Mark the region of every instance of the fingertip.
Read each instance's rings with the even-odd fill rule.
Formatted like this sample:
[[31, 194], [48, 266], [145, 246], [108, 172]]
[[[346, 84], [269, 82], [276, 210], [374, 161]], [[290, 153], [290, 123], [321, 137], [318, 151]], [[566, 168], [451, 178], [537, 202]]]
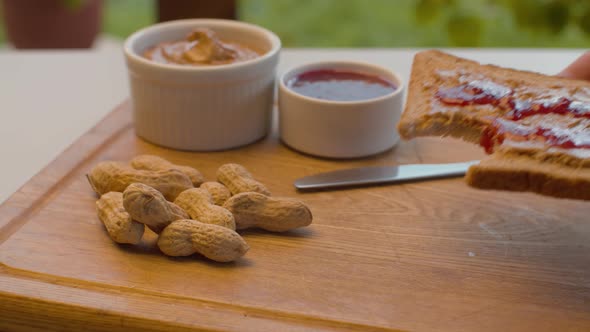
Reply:
[[590, 80], [590, 52], [585, 52], [573, 62], [560, 72], [557, 76], [571, 79]]
[[564, 71], [559, 72], [556, 76], [563, 78], [572, 79], [576, 78], [575, 77], [571, 72], [567, 70], [562, 70]]

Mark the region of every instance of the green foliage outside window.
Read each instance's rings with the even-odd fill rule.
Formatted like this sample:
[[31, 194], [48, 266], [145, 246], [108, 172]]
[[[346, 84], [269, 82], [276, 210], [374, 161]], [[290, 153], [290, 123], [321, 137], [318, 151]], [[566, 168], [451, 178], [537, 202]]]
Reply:
[[[240, 19], [264, 26], [276, 32], [281, 38], [285, 47], [566, 47], [587, 48], [590, 44], [590, 0], [238, 0], [238, 15]], [[123, 38], [139, 28], [152, 24], [155, 20], [155, 0], [105, 0], [103, 29], [106, 34]], [[0, 43], [4, 38], [4, 32], [0, 24]]]
[[322, 47], [474, 47], [576, 47], [584, 48], [590, 46], [590, 1], [586, 0], [241, 0], [240, 17], [244, 20], [263, 25], [277, 32], [287, 46]]

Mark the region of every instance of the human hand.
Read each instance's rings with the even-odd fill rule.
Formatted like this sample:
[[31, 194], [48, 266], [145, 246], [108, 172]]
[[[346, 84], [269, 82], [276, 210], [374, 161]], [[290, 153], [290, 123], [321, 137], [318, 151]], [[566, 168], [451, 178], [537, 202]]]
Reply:
[[587, 52], [581, 56], [563, 70], [557, 75], [559, 76], [567, 78], [585, 80], [590, 80], [590, 52]]

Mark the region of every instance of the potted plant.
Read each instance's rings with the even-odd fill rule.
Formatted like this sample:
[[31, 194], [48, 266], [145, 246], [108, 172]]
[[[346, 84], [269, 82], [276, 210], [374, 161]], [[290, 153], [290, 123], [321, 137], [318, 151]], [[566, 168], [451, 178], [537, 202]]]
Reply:
[[26, 49], [35, 48], [87, 48], [91, 47], [96, 36], [100, 30], [102, 15], [102, 0], [3, 0], [3, 12], [7, 38], [16, 48]]

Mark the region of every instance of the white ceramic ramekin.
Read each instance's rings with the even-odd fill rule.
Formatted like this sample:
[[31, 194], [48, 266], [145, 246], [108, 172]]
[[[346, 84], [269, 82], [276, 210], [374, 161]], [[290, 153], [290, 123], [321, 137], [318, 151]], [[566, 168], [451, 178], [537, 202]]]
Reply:
[[[270, 128], [273, 100], [275, 73], [281, 45], [279, 38], [269, 30], [253, 25], [237, 21], [208, 19], [189, 19], [157, 24], [135, 32], [125, 41], [124, 50], [129, 75], [132, 107], [137, 135], [153, 143], [174, 149], [204, 151], [229, 149], [253, 142], [265, 136]], [[215, 66], [192, 66], [156, 63], [141, 56], [147, 48], [162, 42], [182, 39], [193, 29], [199, 27], [209, 27], [223, 39], [248, 45], [264, 52], [261, 57], [240, 63]]]
[[[404, 84], [400, 76], [382, 67], [367, 63], [344, 61], [329, 61], [302, 65], [288, 71], [280, 77], [279, 88], [279, 130], [282, 141], [289, 146], [299, 151], [316, 156], [332, 158], [356, 158], [374, 155], [392, 148], [400, 140], [396, 127], [402, 113]], [[312, 70], [329, 69], [355, 72], [378, 76], [387, 79], [396, 85], [397, 89], [391, 93], [381, 97], [371, 99], [355, 101], [332, 101], [308, 97], [295, 92], [288, 87], [288, 81], [300, 74]]]

